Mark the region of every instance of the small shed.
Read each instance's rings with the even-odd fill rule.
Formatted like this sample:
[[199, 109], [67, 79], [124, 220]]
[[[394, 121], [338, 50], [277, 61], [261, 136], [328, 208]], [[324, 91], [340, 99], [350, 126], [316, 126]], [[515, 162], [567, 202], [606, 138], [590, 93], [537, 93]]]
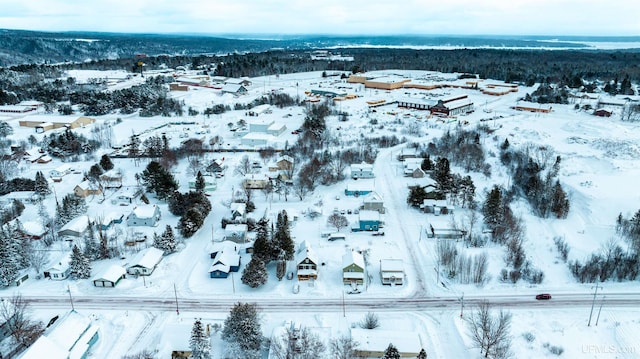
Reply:
[[126, 273], [133, 275], [148, 275], [152, 274], [156, 267], [163, 257], [164, 251], [154, 247], [149, 247], [139, 252], [133, 259], [129, 265], [126, 269]]
[[115, 287], [121, 279], [125, 278], [126, 270], [122, 267], [117, 265], [113, 265], [109, 267], [98, 276], [93, 279], [94, 286], [99, 287]]

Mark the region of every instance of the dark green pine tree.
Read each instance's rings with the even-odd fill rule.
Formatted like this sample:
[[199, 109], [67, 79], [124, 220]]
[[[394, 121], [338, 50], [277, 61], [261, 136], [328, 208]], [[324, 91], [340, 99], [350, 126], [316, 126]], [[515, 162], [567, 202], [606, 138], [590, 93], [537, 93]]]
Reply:
[[202, 171], [198, 171], [196, 176], [195, 183], [195, 190], [199, 192], [203, 192], [205, 188], [206, 185], [204, 177], [201, 172]]
[[434, 180], [435, 180], [439, 190], [444, 193], [449, 193], [451, 189], [452, 175], [450, 169], [450, 165], [449, 161], [446, 157], [442, 157], [437, 160], [434, 171], [432, 176]]
[[100, 165], [96, 164], [95, 164], [90, 167], [88, 174], [87, 172], [87, 178], [95, 182], [99, 181], [100, 177], [104, 172], [104, 171]]
[[261, 331], [261, 327], [258, 309], [255, 304], [243, 303], [237, 303], [231, 310], [229, 316], [225, 319], [224, 326], [220, 337], [226, 342], [231, 343], [236, 343], [246, 353], [260, 351], [263, 336]]
[[259, 258], [266, 263], [272, 260], [271, 256], [273, 252], [272, 247], [272, 242], [270, 238], [269, 231], [269, 220], [263, 217], [257, 222], [256, 227], [256, 238], [254, 242], [253, 251], [253, 257]]
[[277, 258], [281, 257], [285, 260], [289, 260], [293, 259], [295, 249], [295, 245], [291, 237], [290, 232], [290, 225], [287, 213], [284, 209], [278, 215], [276, 225], [276, 232], [273, 239], [274, 245], [274, 250], [273, 257]]
[[263, 285], [267, 282], [268, 275], [264, 261], [257, 257], [252, 257], [251, 261], [247, 265], [243, 271], [241, 279], [242, 283], [252, 288], [256, 288]]
[[113, 163], [108, 155], [104, 154], [101, 158], [99, 162], [100, 168], [101, 166], [104, 171], [109, 171], [113, 169], [114, 168], [114, 164]]
[[418, 355], [417, 358], [418, 359], [427, 359], [427, 355], [425, 349], [421, 349], [421, 350]]
[[503, 216], [503, 202], [501, 189], [495, 184], [487, 197], [484, 203], [482, 210], [484, 218], [484, 222], [490, 229], [494, 230], [502, 222]]
[[180, 219], [178, 225], [178, 229], [183, 237], [188, 238], [194, 235], [197, 230], [201, 228], [201, 227], [204, 222], [204, 217], [202, 213], [196, 208], [190, 208]]
[[5, 287], [10, 285], [18, 276], [19, 267], [18, 260], [18, 254], [14, 245], [15, 241], [11, 237], [4, 229], [0, 229], [0, 286]]
[[394, 345], [390, 343], [388, 347], [385, 350], [384, 354], [382, 358], [385, 359], [399, 359], [401, 358], [400, 354], [398, 350]]
[[35, 185], [34, 189], [35, 193], [41, 197], [44, 197], [51, 193], [51, 188], [50, 190], [49, 185], [47, 180], [41, 171], [36, 172], [35, 181]]
[[147, 192], [154, 192], [159, 199], [165, 199], [175, 191], [178, 189], [178, 184], [172, 174], [165, 169], [158, 161], [151, 161], [147, 166], [140, 176], [140, 178]]
[[419, 185], [415, 185], [410, 187], [410, 191], [408, 196], [407, 199], [407, 204], [415, 208], [419, 208], [423, 203], [424, 199], [428, 198], [427, 197], [427, 193], [424, 187], [423, 187]]
[[553, 189], [551, 207], [551, 211], [557, 218], [562, 219], [566, 218], [568, 214], [570, 205], [567, 194], [563, 189], [559, 181], [556, 181]]
[[89, 259], [81, 252], [77, 245], [74, 245], [70, 258], [70, 276], [75, 279], [86, 279], [91, 277], [91, 268]]
[[200, 319], [196, 319], [193, 326], [189, 343], [189, 347], [191, 350], [191, 354], [190, 358], [195, 359], [211, 359], [211, 349], [210, 338], [205, 334], [204, 328]]

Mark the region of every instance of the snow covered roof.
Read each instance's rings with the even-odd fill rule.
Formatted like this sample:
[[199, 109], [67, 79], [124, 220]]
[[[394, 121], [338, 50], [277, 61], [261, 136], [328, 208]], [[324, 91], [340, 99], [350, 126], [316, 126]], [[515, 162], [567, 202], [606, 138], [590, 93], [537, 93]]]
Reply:
[[298, 264], [308, 258], [311, 261], [316, 264], [318, 264], [318, 258], [315, 252], [312, 248], [308, 247], [307, 246], [306, 250], [300, 251], [296, 257], [296, 263]]
[[348, 183], [346, 187], [348, 191], [357, 191], [366, 190], [368, 191], [373, 190], [374, 186], [374, 182], [372, 181], [366, 181], [361, 179], [356, 181]]
[[99, 276], [94, 277], [93, 280], [103, 280], [111, 282], [116, 282], [126, 274], [126, 270], [122, 267], [118, 265], [112, 265], [109, 267]]
[[84, 358], [89, 347], [89, 342], [98, 329], [96, 326], [92, 326], [91, 319], [72, 310], [58, 320], [28, 349], [22, 357], [24, 359], [39, 359], [43, 358], [52, 359], [77, 359]]
[[70, 264], [70, 259], [71, 253], [69, 252], [64, 255], [50, 267], [47, 271], [50, 272], [64, 272], [69, 268]]
[[217, 242], [213, 244], [213, 247], [211, 252], [213, 253], [221, 251], [229, 251], [229, 252], [233, 251], [237, 251], [237, 244], [232, 241], [226, 240], [221, 242]]
[[403, 260], [399, 259], [382, 259], [381, 261], [380, 259], [380, 264], [381, 272], [404, 272]]
[[249, 227], [245, 224], [227, 224], [225, 228], [225, 233], [246, 233]]
[[116, 211], [111, 211], [102, 217], [101, 224], [106, 225], [108, 225], [114, 221], [120, 219], [124, 216], [122, 213], [114, 212]]
[[42, 235], [47, 232], [47, 229], [43, 226], [41, 222], [31, 221], [21, 222], [23, 232], [26, 234], [31, 235], [35, 235], [39, 236]]
[[351, 170], [360, 170], [358, 171], [367, 170], [373, 170], [373, 165], [365, 162], [361, 162], [363, 163], [355, 164], [351, 164], [350, 166]]
[[91, 221], [87, 215], [83, 215], [76, 217], [70, 221], [61, 228], [59, 232], [67, 231], [71, 231], [81, 233], [85, 231], [89, 225]]
[[136, 266], [146, 268], [154, 268], [161, 260], [164, 253], [163, 251], [154, 247], [150, 247], [141, 251], [134, 257], [129, 266], [130, 267]]
[[359, 220], [364, 221], [379, 221], [380, 219], [380, 214], [378, 211], [368, 210], [360, 210], [359, 215]]
[[351, 328], [351, 337], [353, 341], [359, 343], [358, 349], [362, 351], [375, 352], [384, 352], [390, 342], [397, 348], [400, 353], [419, 353], [422, 348], [421, 339], [418, 333], [414, 331], [390, 330], [371, 329]]
[[135, 207], [132, 212], [136, 217], [140, 219], [147, 218], [152, 218], [154, 217], [156, 213], [157, 207], [156, 205], [141, 205], [136, 207]]
[[352, 264], [354, 264], [363, 269], [365, 268], [365, 266], [364, 259], [362, 254], [354, 250], [348, 250], [342, 257], [342, 267], [344, 268]]
[[239, 84], [225, 84], [222, 88], [222, 92], [233, 93], [245, 92], [247, 91], [245, 87], [243, 85]]
[[239, 265], [240, 261], [240, 255], [234, 251], [218, 251], [215, 257], [211, 268], [209, 272], [216, 270], [214, 267], [218, 264], [225, 266], [230, 266]]
[[381, 195], [376, 192], [372, 192], [368, 194], [363, 200], [364, 203], [382, 203], [383, 201], [383, 199]]
[[246, 211], [246, 204], [244, 203], [234, 203], [236, 202], [232, 203], [231, 202], [230, 209], [233, 212], [238, 212], [240, 215], [244, 215]]

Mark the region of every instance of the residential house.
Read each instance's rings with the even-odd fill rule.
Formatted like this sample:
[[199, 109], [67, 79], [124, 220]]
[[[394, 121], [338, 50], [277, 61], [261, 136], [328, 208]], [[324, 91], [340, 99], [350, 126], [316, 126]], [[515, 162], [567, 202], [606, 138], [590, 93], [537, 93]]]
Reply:
[[382, 226], [382, 222], [380, 218], [380, 213], [377, 211], [366, 210], [362, 210], [358, 213], [359, 218], [356, 224], [352, 229], [352, 231], [378, 231]]
[[422, 205], [420, 206], [424, 211], [426, 213], [432, 214], [437, 216], [440, 215], [453, 214], [454, 210], [454, 207], [446, 202], [446, 200], [428, 199], [424, 199]]
[[224, 229], [224, 241], [231, 241], [237, 243], [245, 243], [247, 240], [248, 225], [244, 224], [227, 224]]
[[99, 287], [114, 287], [118, 284], [121, 279], [125, 278], [126, 271], [123, 267], [116, 265], [111, 265], [98, 276], [94, 277], [93, 282], [94, 286]]
[[362, 210], [371, 211], [378, 211], [381, 215], [385, 213], [384, 201], [381, 195], [375, 192], [372, 192], [363, 199], [363, 203], [361, 207]]
[[247, 89], [245, 86], [238, 84], [226, 84], [221, 89], [222, 93], [228, 93], [236, 95], [245, 94], [249, 91]]
[[398, 155], [397, 158], [399, 161], [403, 162], [408, 158], [415, 158], [419, 157], [417, 150], [412, 148], [403, 148]]
[[44, 278], [48, 278], [52, 280], [63, 280], [68, 278], [70, 273], [70, 253], [67, 253], [64, 255], [50, 267], [44, 271]]
[[58, 319], [49, 327], [45, 331], [41, 337], [25, 351], [21, 358], [24, 359], [62, 359], [77, 358], [81, 359], [89, 357], [90, 351], [99, 338], [99, 329], [89, 317], [80, 314], [73, 309], [65, 315]]
[[159, 207], [155, 205], [140, 205], [135, 207], [132, 211], [127, 217], [127, 226], [156, 226], [161, 217], [161, 215]]
[[351, 164], [350, 167], [351, 178], [353, 179], [366, 178], [374, 178], [375, 176], [373, 172], [373, 165], [365, 162], [363, 162], [359, 164]]
[[308, 242], [304, 241], [301, 246], [295, 258], [297, 265], [297, 277], [299, 281], [316, 280], [318, 273], [318, 265], [319, 261], [315, 253], [309, 245]]
[[100, 179], [105, 189], [109, 189], [120, 188], [122, 187], [122, 182], [123, 176], [120, 170], [112, 169], [100, 175]]
[[400, 259], [381, 259], [380, 262], [380, 272], [382, 284], [397, 285], [403, 285], [405, 275], [403, 261]]
[[367, 180], [357, 180], [359, 181], [354, 181], [347, 184], [345, 191], [345, 196], [352, 196], [356, 197], [368, 194], [374, 191], [374, 182]]
[[18, 229], [22, 236], [25, 238], [36, 240], [42, 239], [48, 232], [49, 230], [48, 228], [42, 225], [42, 223], [34, 221], [25, 221], [27, 222], [22, 222]]
[[231, 219], [234, 220], [237, 218], [244, 219], [246, 218], [246, 203], [237, 203], [233, 202], [235, 203], [231, 203], [230, 207], [231, 215]]
[[64, 164], [54, 169], [49, 172], [50, 177], [55, 178], [60, 178], [72, 172], [72, 166], [68, 164]]
[[112, 227], [112, 225], [122, 223], [124, 216], [124, 214], [115, 212], [112, 211], [103, 216], [100, 220], [101, 223], [98, 224], [98, 228], [103, 231], [105, 231]]
[[79, 184], [74, 187], [74, 194], [78, 197], [84, 198], [93, 195], [98, 195], [102, 194], [102, 185], [85, 180]]
[[227, 78], [224, 82], [225, 84], [229, 84], [247, 86], [251, 86], [252, 82], [249, 80], [245, 78]]
[[89, 226], [93, 225], [93, 221], [86, 215], [82, 215], [73, 219], [66, 224], [58, 231], [58, 235], [62, 237], [64, 236], [75, 237], [82, 237], [89, 227]]
[[[207, 192], [212, 192], [216, 190], [217, 188], [217, 182], [215, 177], [213, 176], [203, 175], [204, 183], [204, 191]], [[197, 181], [193, 180], [188, 182], [190, 191], [191, 190], [195, 190], [196, 186], [196, 182]]]
[[419, 167], [417, 168], [416, 168], [410, 173], [406, 173], [407, 176], [413, 178], [421, 178], [425, 177], [426, 173]]
[[249, 175], [244, 179], [243, 183], [243, 187], [246, 189], [263, 189], [267, 187], [269, 180], [267, 177], [257, 177], [253, 175]]
[[415, 157], [413, 158], [406, 158], [403, 162], [403, 172], [405, 177], [413, 177], [414, 173], [416, 169], [420, 169], [423, 161], [423, 158]]
[[219, 252], [223, 251], [234, 252], [238, 253], [238, 247], [237, 243], [231, 241], [225, 240], [223, 241], [214, 243], [213, 248], [210, 254], [210, 259], [214, 259], [218, 253]]
[[365, 264], [363, 255], [359, 252], [352, 249], [349, 250], [343, 255], [342, 260], [343, 284], [348, 285], [353, 285], [355, 284], [360, 285], [364, 284], [364, 281], [366, 277], [365, 272]]
[[138, 187], [127, 187], [123, 192], [119, 192], [116, 198], [112, 200], [112, 204], [118, 203], [121, 205], [126, 205], [134, 203], [135, 200], [143, 194], [142, 188]]
[[279, 159], [268, 167], [269, 172], [278, 174], [274, 176], [270, 175], [270, 178], [275, 179], [290, 180], [293, 173], [294, 167], [294, 160], [291, 156], [285, 155]]
[[240, 267], [241, 262], [241, 258], [237, 251], [233, 250], [224, 250], [224, 249], [217, 252], [213, 260], [213, 262], [209, 270], [210, 278], [227, 278], [231, 272], [238, 272]]
[[378, 328], [373, 330], [358, 328], [350, 328], [351, 340], [358, 343], [358, 347], [354, 351], [354, 356], [365, 358], [382, 358], [390, 342], [396, 347], [401, 358], [416, 358], [420, 352], [424, 347], [420, 336], [417, 331], [396, 330], [382, 330]]
[[154, 247], [149, 247], [138, 252], [127, 267], [126, 270], [127, 273], [133, 275], [148, 275], [152, 274], [158, 264], [161, 260], [164, 254], [164, 251]]

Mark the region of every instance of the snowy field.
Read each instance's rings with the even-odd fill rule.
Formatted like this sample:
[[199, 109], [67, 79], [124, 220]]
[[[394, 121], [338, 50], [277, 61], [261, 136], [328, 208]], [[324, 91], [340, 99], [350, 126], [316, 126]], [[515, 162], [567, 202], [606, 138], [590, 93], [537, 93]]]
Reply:
[[[376, 91], [313, 72], [251, 79], [249, 94], [238, 97], [210, 88], [193, 87], [190, 91], [171, 94], [200, 112], [213, 104], [247, 103], [266, 92], [277, 90], [304, 98], [304, 91], [345, 85], [360, 98], [338, 102], [337, 108], [351, 114], [347, 123], [330, 116], [327, 121], [327, 131], [345, 141], [369, 134], [399, 136], [424, 143], [460, 126], [473, 127], [482, 122], [496, 131], [481, 140], [488, 151], [497, 154], [505, 137], [514, 146], [533, 144], [547, 146], [563, 159], [559, 178], [571, 198], [571, 210], [567, 219], [541, 219], [532, 215], [528, 204], [517, 201], [513, 212], [525, 219], [527, 239], [524, 246], [529, 260], [546, 274], [542, 284], [501, 282], [500, 271], [504, 266], [505, 248], [490, 242], [483, 248], [465, 248], [467, 254], [488, 253], [490, 279], [484, 286], [462, 285], [436, 274], [435, 240], [426, 237], [427, 223], [466, 222], [467, 210], [458, 210], [451, 216], [438, 217], [411, 209], [406, 203], [408, 187], [418, 180], [401, 176], [402, 165], [396, 158], [404, 145], [380, 150], [374, 168], [373, 186], [385, 201], [384, 236], [373, 236], [368, 232], [346, 232], [347, 240], [329, 242], [319, 234], [330, 230], [325, 221], [334, 210], [354, 210], [362, 204], [362, 199], [343, 194], [349, 179], [331, 186], [320, 186], [302, 201], [292, 193], [286, 200], [275, 193], [271, 199], [256, 190], [253, 199], [257, 209], [248, 215], [257, 219], [264, 215], [274, 223], [278, 212], [285, 209], [294, 220], [290, 231], [296, 242], [309, 241], [320, 261], [317, 280], [311, 285], [287, 279], [277, 281], [274, 264], [268, 265], [269, 281], [255, 290], [241, 283], [240, 276], [251, 255], [241, 250], [241, 270], [225, 279], [209, 279], [213, 243], [222, 240], [221, 218], [231, 216], [228, 204], [243, 179], [233, 171], [245, 153], [254, 161], [262, 162], [256, 153], [229, 152], [207, 153], [207, 161], [221, 159], [228, 168], [210, 197], [213, 208], [200, 231], [179, 245], [179, 251], [164, 258], [149, 278], [128, 276], [114, 288], [95, 288], [90, 280], [37, 280], [35, 271], [22, 286], [2, 289], [0, 296], [8, 297], [17, 292], [27, 297], [56, 296], [65, 302], [70, 297], [111, 297], [160, 298], [168, 301], [205, 298], [258, 303], [262, 300], [343, 300], [345, 288], [342, 284], [341, 255], [352, 249], [367, 251], [367, 281], [364, 292], [347, 298], [382, 300], [424, 296], [457, 299], [462, 295], [479, 298], [489, 295], [583, 294], [586, 299], [592, 294], [591, 284], [578, 284], [554, 247], [553, 237], [563, 237], [571, 249], [568, 260], [584, 260], [615, 236], [614, 224], [619, 212], [628, 218], [637, 211], [640, 198], [636, 183], [640, 175], [640, 133], [636, 124], [620, 122], [618, 113], [606, 119], [573, 109], [575, 104], [554, 106], [550, 114], [536, 114], [509, 109], [534, 88], [520, 87], [519, 92], [497, 97], [461, 89]], [[586, 327], [589, 307], [554, 309], [552, 299], [547, 307], [509, 308], [513, 315], [512, 329], [514, 358], [553, 358], [549, 346], [563, 347], [561, 358], [640, 358], [640, 310], [603, 307], [598, 326]], [[81, 314], [90, 315], [100, 327], [100, 338], [92, 352], [92, 358], [116, 358], [150, 348], [158, 350], [160, 359], [169, 357], [172, 348], [184, 347], [195, 317], [208, 324], [222, 323], [229, 311], [176, 312], [140, 311], [106, 306], [103, 310], [83, 310], [79, 304]], [[230, 150], [243, 148], [227, 124], [249, 119], [244, 111], [229, 111], [221, 115], [175, 118], [108, 115], [97, 118], [97, 124], [112, 124], [114, 144], [125, 144], [132, 134], [167, 136], [176, 148], [185, 137], [222, 137], [218, 149]], [[456, 309], [380, 312], [382, 330], [401, 329], [418, 333], [430, 358], [474, 358], [480, 355], [468, 338], [466, 328]], [[439, 121], [420, 112], [386, 105], [371, 113], [365, 101], [416, 96], [435, 98], [466, 93], [475, 104], [476, 111], [453, 122]], [[366, 313], [352, 310], [331, 312], [263, 312], [263, 329], [265, 336], [289, 319], [313, 328], [328, 328], [333, 338], [347, 333]], [[125, 222], [113, 228], [122, 242], [142, 232], [149, 240], [134, 247], [128, 247], [121, 258], [92, 262], [93, 273], [101, 272], [113, 264], [126, 266], [138, 250], [150, 245], [154, 232], [160, 234], [167, 224], [175, 227], [178, 219], [169, 212], [166, 204], [150, 195], [151, 202], [159, 206], [163, 217], [157, 227], [127, 227]], [[52, 184], [56, 192], [44, 201], [48, 214], [54, 216], [55, 201], [71, 191], [83, 178], [82, 173], [99, 160], [100, 151], [95, 158], [73, 164], [75, 172]], [[271, 114], [262, 115], [286, 125], [287, 129], [276, 141], [293, 145], [298, 136], [290, 132], [300, 127], [304, 119], [303, 107], [273, 109]], [[136, 204], [121, 206], [115, 199], [120, 192], [108, 190], [104, 196], [87, 197], [88, 215], [95, 218], [114, 212], [127, 216]], [[476, 186], [476, 200], [483, 202], [486, 191], [496, 184], [507, 185], [508, 179], [496, 155], [488, 159], [493, 169], [492, 178], [470, 172]], [[379, 266], [382, 259], [403, 259], [406, 278], [404, 286], [385, 286], [380, 283]], [[125, 73], [74, 71], [67, 74], [78, 79], [102, 78], [117, 79], [114, 88], [133, 85], [140, 80]], [[144, 171], [146, 160], [137, 164], [130, 158], [116, 158], [113, 165], [124, 172], [124, 188], [136, 186], [135, 174]], [[18, 170], [22, 177], [34, 178], [38, 170], [46, 174], [62, 164], [58, 159], [46, 164], [22, 162]], [[195, 176], [184, 161], [171, 170], [184, 193]], [[638, 293], [638, 282], [604, 282], [603, 293]], [[19, 118], [0, 117], [14, 128], [15, 143], [33, 135], [39, 140], [43, 135], [18, 125]], [[50, 264], [56, 263], [69, 249], [69, 243], [57, 242], [50, 249]], [[27, 205], [20, 222], [39, 222], [39, 207]], [[35, 315], [46, 323], [51, 316], [65, 312], [59, 309], [36, 308]], [[212, 335], [214, 358], [221, 358], [224, 347], [218, 332]], [[417, 78], [435, 73], [396, 70], [388, 72]], [[305, 216], [310, 207], [322, 207], [322, 215], [314, 219]], [[419, 134], [405, 133], [402, 128], [412, 121], [418, 124]], [[91, 138], [91, 126], [77, 130]], [[350, 223], [357, 222], [357, 214], [347, 214]], [[437, 74], [444, 79], [455, 79], [453, 74]], [[295, 272], [295, 263], [288, 263], [287, 272]], [[57, 115], [34, 114], [54, 120]], [[462, 168], [451, 169], [466, 176]]]

